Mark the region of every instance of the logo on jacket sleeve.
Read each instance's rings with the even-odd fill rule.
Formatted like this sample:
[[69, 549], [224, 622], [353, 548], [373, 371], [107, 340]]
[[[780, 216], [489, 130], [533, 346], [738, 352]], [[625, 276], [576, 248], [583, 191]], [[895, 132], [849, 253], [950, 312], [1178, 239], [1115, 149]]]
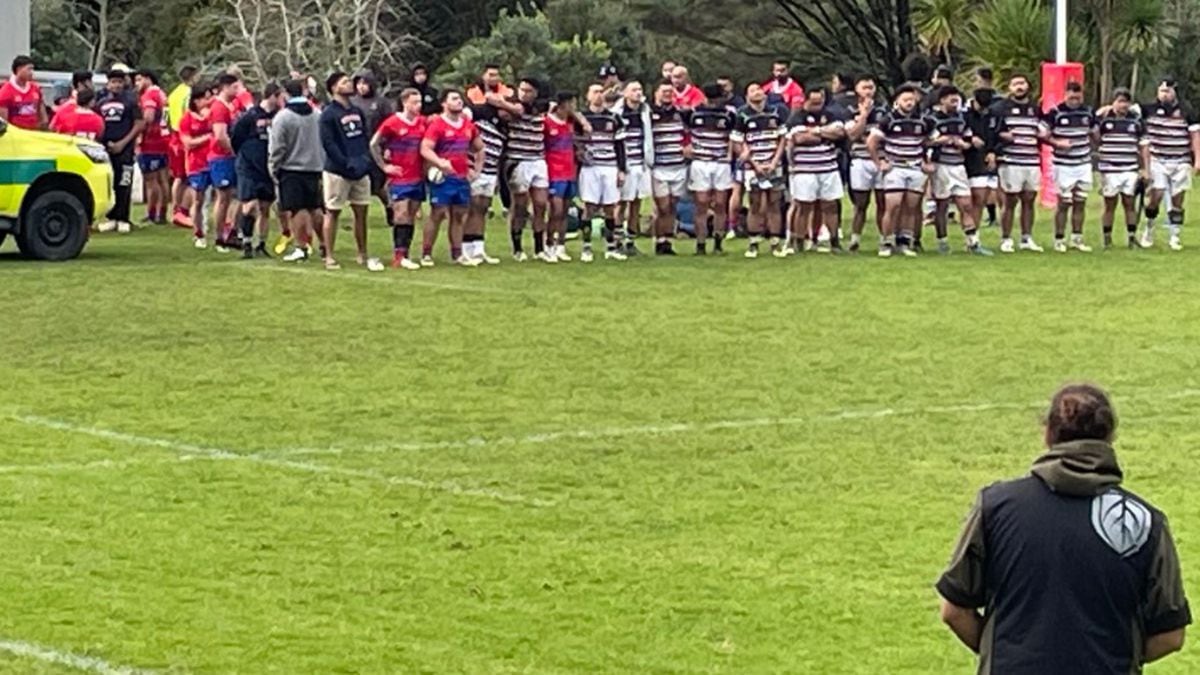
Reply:
[[1091, 509], [1091, 519], [1094, 530], [1101, 540], [1121, 557], [1128, 557], [1137, 553], [1147, 543], [1152, 523], [1152, 515], [1147, 507], [1129, 495], [1118, 490], [1111, 490], [1093, 498]]

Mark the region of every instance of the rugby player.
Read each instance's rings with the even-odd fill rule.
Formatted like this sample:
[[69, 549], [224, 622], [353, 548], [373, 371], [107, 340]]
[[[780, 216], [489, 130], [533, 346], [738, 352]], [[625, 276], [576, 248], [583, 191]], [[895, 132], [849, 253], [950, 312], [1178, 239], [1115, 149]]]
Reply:
[[441, 181], [431, 181], [431, 222], [435, 230], [448, 218], [451, 257], [456, 265], [471, 267], [479, 266], [481, 260], [463, 255], [462, 246], [463, 230], [471, 199], [471, 182], [481, 173], [484, 157], [483, 143], [473, 122], [464, 115], [465, 101], [461, 93], [453, 89], [446, 89], [441, 95], [443, 112], [429, 120], [421, 145], [421, 155], [426, 162], [441, 173]]
[[218, 232], [216, 243], [219, 250], [227, 248], [233, 235], [230, 213], [236, 185], [236, 163], [228, 132], [235, 121], [235, 108], [240, 89], [240, 81], [236, 75], [226, 73], [219, 76], [216, 81], [216, 95], [211, 102], [208, 118], [212, 126], [212, 139], [209, 150], [208, 171], [214, 193], [213, 226]]
[[552, 258], [559, 262], [571, 262], [572, 258], [567, 254], [565, 245], [567, 213], [568, 207], [578, 195], [578, 172], [575, 155], [575, 131], [578, 123], [575, 117], [576, 95], [571, 92], [558, 92], [555, 98], [555, 105], [544, 117], [545, 157], [549, 186], [548, 191], [550, 199], [545, 258]]
[[781, 110], [768, 105], [766, 90], [756, 82], [747, 85], [747, 105], [738, 112], [735, 129], [730, 138], [735, 143], [735, 152], [740, 161], [744, 189], [749, 195], [748, 223], [749, 243], [745, 258], [757, 258], [765, 227], [770, 237], [770, 243], [773, 253], [779, 250], [782, 227], [782, 193], [784, 182], [781, 166], [785, 145], [785, 120]]
[[1030, 98], [1030, 85], [1027, 76], [1016, 74], [1010, 78], [1008, 86], [1009, 96], [993, 103], [991, 113], [995, 118], [995, 153], [998, 166], [998, 182], [1003, 197], [1001, 217], [1002, 240], [999, 251], [1012, 254], [1015, 250], [1012, 235], [1015, 212], [1020, 209], [1021, 250], [1040, 253], [1044, 251], [1033, 239], [1035, 203], [1041, 179], [1039, 142], [1047, 136], [1040, 126], [1040, 115], [1037, 104]]
[[619, 221], [623, 223], [624, 240], [622, 249], [625, 256], [636, 255], [638, 251], [633, 239], [640, 231], [641, 200], [652, 196], [651, 175], [654, 152], [651, 128], [650, 107], [645, 101], [642, 83], [630, 80], [624, 87], [622, 99], [614, 108], [614, 113], [620, 117], [625, 135], [626, 175], [624, 183], [621, 187]]
[[675, 89], [670, 81], [662, 81], [655, 92], [655, 104], [651, 107], [650, 116], [653, 156], [651, 179], [656, 211], [655, 235], [656, 239], [655, 253], [659, 255], [675, 255], [671, 242], [675, 227], [676, 208], [679, 200], [687, 195], [688, 163], [692, 153], [688, 132], [688, 113], [675, 106]]
[[484, 164], [479, 174], [471, 184], [471, 204], [464, 231], [464, 253], [489, 265], [499, 264], [500, 260], [487, 254], [485, 244], [485, 228], [491, 206], [499, 185], [499, 178], [507, 137], [507, 121], [512, 118], [509, 112], [491, 101], [503, 97], [488, 93], [483, 103], [472, 105], [472, 119], [478, 129], [484, 150]]
[[1096, 131], [1098, 144], [1096, 149], [1097, 167], [1101, 182], [1101, 195], [1104, 201], [1102, 220], [1105, 247], [1111, 247], [1116, 207], [1119, 199], [1125, 215], [1126, 241], [1129, 248], [1137, 248], [1138, 213], [1135, 198], [1138, 191], [1139, 180], [1148, 182], [1149, 172], [1143, 156], [1142, 147], [1145, 143], [1143, 121], [1131, 113], [1132, 95], [1128, 89], [1118, 88], [1113, 92], [1113, 100], [1107, 111], [1098, 115]]
[[876, 229], [881, 232], [885, 209], [885, 196], [883, 190], [883, 178], [867, 147], [867, 140], [887, 113], [887, 108], [877, 102], [875, 77], [861, 74], [855, 81], [854, 90], [857, 100], [857, 106], [852, 120], [846, 124], [846, 133], [851, 141], [849, 175], [850, 196], [854, 209], [851, 227], [850, 252], [857, 252], [861, 244], [861, 239], [872, 195], [874, 195]]
[[733, 184], [732, 175], [731, 135], [736, 124], [736, 116], [725, 107], [726, 92], [722, 86], [714, 83], [703, 87], [705, 103], [693, 110], [688, 119], [692, 153], [688, 187], [693, 196], [697, 255], [705, 255], [707, 237], [712, 233], [715, 253], [721, 253], [725, 235], [728, 230], [729, 194]]
[[968, 251], [980, 255], [991, 255], [990, 251], [981, 246], [977, 231], [978, 223], [972, 200], [972, 194], [965, 162], [965, 153], [969, 150], [982, 151], [986, 141], [976, 136], [962, 113], [962, 93], [952, 85], [945, 85], [936, 93], [938, 102], [930, 115], [933, 128], [930, 141], [934, 171], [932, 178], [932, 194], [936, 203], [934, 219], [939, 253], [947, 255], [950, 251], [948, 240], [948, 210], [952, 201], [957, 208]]
[[913, 244], [914, 234], [922, 219], [922, 202], [927, 182], [927, 168], [924, 163], [925, 151], [932, 129], [932, 122], [918, 111], [920, 91], [916, 85], [906, 84], [896, 89], [892, 110], [883, 118], [868, 140], [868, 149], [883, 178], [885, 195], [885, 213], [882, 237], [878, 253], [879, 257], [891, 257], [896, 250], [905, 257], [917, 257]]
[[1150, 182], [1145, 209], [1146, 223], [1140, 243], [1143, 248], [1153, 247], [1155, 224], [1165, 197], [1169, 195], [1167, 203], [1168, 245], [1172, 251], [1182, 250], [1180, 231], [1184, 223], [1184, 206], [1187, 192], [1191, 188], [1193, 172], [1200, 170], [1200, 117], [1185, 103], [1179, 100], [1174, 79], [1164, 79], [1159, 83], [1155, 100], [1141, 107], [1145, 128], [1147, 163], [1150, 175]]
[[817, 239], [820, 226], [815, 224], [822, 221], [828, 228], [832, 250], [841, 251], [836, 203], [843, 198], [844, 189], [837, 163], [837, 143], [845, 134], [844, 124], [827, 109], [827, 93], [826, 88], [810, 86], [801, 108], [795, 112], [787, 123], [786, 142], [788, 150], [789, 190], [794, 207], [790, 226], [792, 245], [774, 250], [776, 257], [786, 256], [789, 250], [800, 250], [808, 239]]
[[1091, 142], [1096, 119], [1092, 109], [1083, 103], [1083, 85], [1073, 81], [1065, 86], [1065, 100], [1046, 114], [1043, 120], [1043, 129], [1054, 149], [1053, 156], [1054, 181], [1058, 198], [1055, 222], [1054, 252], [1065, 253], [1069, 250], [1065, 235], [1068, 217], [1070, 217], [1072, 234], [1069, 248], [1082, 252], [1091, 252], [1091, 248], [1083, 242], [1083, 225], [1087, 197], [1092, 187], [1092, 169]]
[[420, 264], [410, 259], [409, 252], [415, 235], [415, 223], [426, 196], [421, 145], [426, 129], [426, 118], [421, 115], [423, 100], [420, 90], [406, 87], [399, 96], [399, 111], [384, 119], [372, 138], [370, 145], [374, 160], [387, 177], [387, 186], [393, 218], [393, 254], [392, 267], [411, 271], [421, 269]]
[[199, 249], [207, 248], [207, 239], [203, 216], [204, 198], [211, 184], [208, 157], [213, 138], [211, 121], [209, 115], [212, 98], [211, 88], [198, 86], [191, 89], [188, 107], [180, 122], [180, 143], [185, 155], [185, 169], [190, 196], [191, 211], [190, 218], [193, 225], [194, 237], [194, 246]]
[[147, 211], [147, 222], [166, 225], [171, 189], [168, 162], [170, 135], [166, 95], [160, 87], [157, 74], [150, 70], [143, 69], [135, 73], [135, 86], [140, 96], [139, 101], [144, 124], [139, 146], [137, 161], [142, 173]]
[[522, 235], [526, 224], [532, 220], [535, 255], [549, 263], [547, 256], [542, 255], [544, 250], [549, 181], [547, 165], [545, 160], [544, 127], [545, 103], [539, 100], [540, 84], [536, 79], [526, 77], [518, 82], [513, 119], [508, 124], [509, 132], [506, 153], [510, 173], [508, 182], [512, 195], [512, 207], [510, 211], [510, 227], [514, 260], [522, 262], [528, 259], [523, 250]]
[[621, 190], [627, 178], [626, 138], [624, 124], [621, 117], [607, 109], [605, 103], [610, 90], [600, 83], [590, 85], [587, 93], [588, 107], [583, 113], [592, 131], [582, 139], [583, 159], [579, 175], [579, 191], [584, 204], [584, 212], [581, 224], [583, 244], [580, 260], [585, 263], [593, 261], [592, 238], [595, 229], [600, 228], [606, 243], [605, 258], [620, 261], [627, 258], [619, 248], [625, 237], [618, 231], [616, 208], [621, 199]]

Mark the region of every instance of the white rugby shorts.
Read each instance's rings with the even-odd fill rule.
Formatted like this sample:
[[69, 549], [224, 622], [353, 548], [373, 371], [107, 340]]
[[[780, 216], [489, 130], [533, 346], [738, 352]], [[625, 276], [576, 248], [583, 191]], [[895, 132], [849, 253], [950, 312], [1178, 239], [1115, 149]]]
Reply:
[[789, 179], [789, 189], [791, 200], [797, 202], [809, 203], [821, 201], [838, 201], [844, 196], [844, 189], [840, 174], [836, 170], [822, 173], [793, 173]]
[[530, 160], [517, 163], [513, 169], [509, 183], [510, 190], [514, 194], [526, 194], [531, 189], [548, 189], [549, 183], [547, 166], [545, 160]]
[[964, 165], [949, 165], [937, 164], [932, 179], [932, 194], [934, 199], [940, 201], [955, 198], [971, 196], [971, 187]]
[[618, 186], [618, 177], [619, 171], [617, 167], [601, 166], [586, 166], [581, 169], [579, 175], [579, 196], [585, 204], [608, 206], [617, 204], [621, 199], [621, 192]]

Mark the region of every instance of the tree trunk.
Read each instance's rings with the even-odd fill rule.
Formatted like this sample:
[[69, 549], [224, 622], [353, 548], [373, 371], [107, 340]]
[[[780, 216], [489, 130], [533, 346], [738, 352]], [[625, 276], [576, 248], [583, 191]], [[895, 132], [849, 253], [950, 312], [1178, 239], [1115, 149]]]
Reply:
[[1099, 91], [1099, 101], [1103, 104], [1110, 102], [1113, 85], [1113, 54], [1111, 28], [1103, 26], [1099, 32], [1100, 66], [1100, 76], [1098, 85]]
[[1136, 98], [1138, 94], [1139, 78], [1139, 69], [1140, 63], [1138, 57], [1134, 57], [1132, 65], [1130, 86], [1130, 90], [1133, 96]]

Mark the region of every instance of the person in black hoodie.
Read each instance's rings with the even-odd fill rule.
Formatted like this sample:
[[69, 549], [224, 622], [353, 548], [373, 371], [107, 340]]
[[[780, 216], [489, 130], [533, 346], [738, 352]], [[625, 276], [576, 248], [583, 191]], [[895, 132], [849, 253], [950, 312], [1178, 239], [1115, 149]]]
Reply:
[[[373, 75], [369, 73], [362, 73], [354, 77], [356, 95], [351, 98], [351, 103], [365, 114], [368, 138], [373, 138], [381, 123], [396, 112], [394, 104], [384, 96], [378, 94], [378, 85]], [[389, 202], [386, 176], [378, 166], [372, 165], [369, 175], [372, 193], [381, 201], [389, 228], [394, 226], [394, 217]]]
[[[268, 169], [269, 134], [274, 115], [286, 104], [286, 97], [282, 88], [276, 83], [266, 85], [260, 104], [249, 108], [234, 125], [230, 134], [231, 144], [236, 156], [237, 196], [240, 203], [239, 228], [242, 235], [243, 257], [249, 259], [255, 256], [270, 257], [265, 244], [269, 227], [268, 217], [270, 208], [275, 199], [275, 186]], [[257, 244], [254, 243], [257, 229]]]
[[421, 115], [427, 117], [441, 113], [440, 92], [429, 84], [429, 74], [427, 66], [421, 63], [417, 63], [411, 68], [410, 86], [416, 89], [421, 93], [422, 99]]
[[320, 136], [325, 155], [323, 182], [326, 211], [323, 225], [326, 269], [335, 270], [340, 268], [334, 257], [335, 243], [339, 214], [348, 204], [353, 212], [358, 264], [364, 265], [371, 271], [383, 271], [383, 265], [377, 258], [367, 258], [367, 211], [372, 197], [369, 174], [373, 161], [370, 151], [365, 115], [362, 110], [352, 105], [350, 99], [355, 90], [351, 79], [345, 72], [332, 73], [326, 80], [326, 87], [331, 99], [322, 112], [320, 119]]

